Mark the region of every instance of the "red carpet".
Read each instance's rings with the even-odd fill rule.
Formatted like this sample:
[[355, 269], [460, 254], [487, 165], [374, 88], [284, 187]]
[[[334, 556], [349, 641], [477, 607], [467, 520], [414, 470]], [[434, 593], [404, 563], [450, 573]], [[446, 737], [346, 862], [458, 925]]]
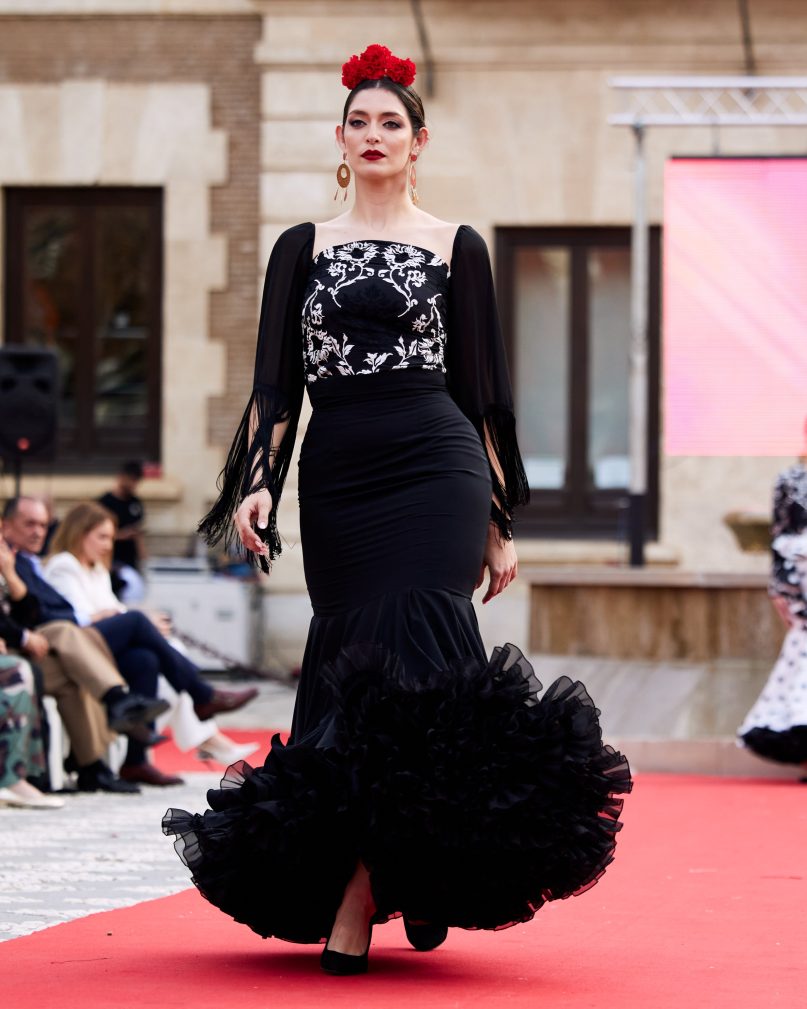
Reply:
[[[164, 732], [170, 739], [151, 750], [151, 759], [158, 768], [165, 773], [180, 774], [184, 772], [224, 771], [224, 766], [215, 762], [200, 761], [193, 750], [183, 753], [175, 746], [169, 729]], [[240, 730], [227, 728], [224, 733], [238, 744], [252, 741], [260, 743], [260, 748], [246, 760], [254, 766], [260, 766], [270, 747], [272, 737], [279, 730], [253, 729]], [[280, 733], [283, 740], [289, 734], [285, 731]]]
[[261, 940], [208, 906], [194, 891], [128, 909], [95, 915], [0, 945], [1, 1002], [10, 1009], [97, 1009], [146, 1007], [208, 1009], [319, 1009], [333, 1006], [354, 1009], [525, 1007], [576, 1009], [730, 1009], [807, 1006], [807, 787], [788, 783], [643, 776], [628, 799], [616, 863], [590, 893], [543, 909], [532, 923], [493, 934], [452, 932], [445, 946], [428, 955], [406, 949], [400, 921], [376, 930], [368, 977], [336, 979], [319, 974], [316, 949]]

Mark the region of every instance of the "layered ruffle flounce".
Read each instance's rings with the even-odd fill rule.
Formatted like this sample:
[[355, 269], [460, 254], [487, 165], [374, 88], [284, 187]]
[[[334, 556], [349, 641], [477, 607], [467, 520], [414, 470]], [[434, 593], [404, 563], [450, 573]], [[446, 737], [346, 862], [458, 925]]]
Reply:
[[489, 662], [473, 658], [453, 661], [446, 669], [401, 660], [395, 652], [373, 644], [350, 644], [319, 672], [331, 697], [330, 714], [304, 736], [285, 746], [276, 736], [262, 768], [241, 762], [228, 769], [219, 789], [208, 792], [209, 810], [200, 816], [171, 808], [162, 822], [202, 894], [215, 905], [262, 936], [317, 943], [328, 936], [346, 884], [361, 858], [369, 869], [379, 923], [402, 913], [410, 918], [466, 928], [497, 929], [528, 920], [545, 902], [580, 893], [595, 883], [612, 860], [623, 795], [632, 787], [626, 758], [602, 743], [597, 710], [583, 685], [562, 677], [544, 691], [521, 652], [511, 644], [495, 650]]
[[780, 654], [763, 690], [738, 731], [738, 742], [763, 758], [786, 764], [801, 764], [807, 762], [807, 624], [801, 622], [790, 628], [784, 640]]

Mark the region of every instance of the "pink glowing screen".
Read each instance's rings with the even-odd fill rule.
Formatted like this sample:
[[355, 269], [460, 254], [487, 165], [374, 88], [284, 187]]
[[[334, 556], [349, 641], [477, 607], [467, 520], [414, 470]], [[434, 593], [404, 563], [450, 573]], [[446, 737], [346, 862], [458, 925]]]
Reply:
[[667, 163], [665, 174], [664, 238], [664, 424], [666, 453], [674, 455], [793, 455], [803, 450], [807, 397], [807, 159], [676, 159]]

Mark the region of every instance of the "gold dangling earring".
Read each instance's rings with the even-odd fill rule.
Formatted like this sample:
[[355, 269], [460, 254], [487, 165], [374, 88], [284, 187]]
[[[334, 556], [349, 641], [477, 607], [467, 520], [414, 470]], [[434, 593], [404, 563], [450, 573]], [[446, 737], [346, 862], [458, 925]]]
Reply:
[[417, 182], [415, 162], [418, 156], [414, 155], [411, 158], [409, 178], [409, 194], [412, 201], [415, 206], [419, 206], [419, 200], [416, 187]]
[[[347, 198], [347, 189], [350, 183], [351, 177], [351, 172], [346, 160], [346, 151], [343, 154], [343, 161], [338, 167], [336, 173], [336, 177], [338, 185], [344, 192], [343, 199], [343, 203]], [[334, 197], [334, 201], [338, 199], [339, 189], [336, 189]]]

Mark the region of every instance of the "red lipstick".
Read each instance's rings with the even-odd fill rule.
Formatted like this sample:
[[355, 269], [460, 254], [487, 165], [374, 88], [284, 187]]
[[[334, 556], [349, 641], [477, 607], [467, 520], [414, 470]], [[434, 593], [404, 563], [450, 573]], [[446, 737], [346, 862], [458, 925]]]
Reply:
[[385, 157], [383, 153], [377, 150], [370, 149], [364, 152], [361, 157], [367, 160], [373, 160], [371, 161], [379, 160]]

